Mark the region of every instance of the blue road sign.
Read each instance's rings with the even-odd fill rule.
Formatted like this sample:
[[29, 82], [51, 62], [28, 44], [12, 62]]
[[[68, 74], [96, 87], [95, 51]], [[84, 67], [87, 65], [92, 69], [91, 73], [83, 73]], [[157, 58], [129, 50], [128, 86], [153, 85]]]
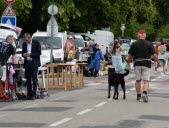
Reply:
[[15, 26], [16, 26], [16, 17], [14, 16], [2, 16], [1, 19], [1, 23], [8, 24]]

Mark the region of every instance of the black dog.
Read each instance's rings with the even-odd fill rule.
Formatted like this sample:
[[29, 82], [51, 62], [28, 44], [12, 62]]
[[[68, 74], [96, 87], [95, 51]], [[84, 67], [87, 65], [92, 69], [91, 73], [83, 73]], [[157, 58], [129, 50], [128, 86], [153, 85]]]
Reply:
[[123, 74], [119, 73], [116, 73], [114, 68], [109, 68], [108, 71], [108, 85], [109, 83], [108, 88], [108, 97], [106, 98], [110, 98], [111, 85], [112, 86], [114, 86], [114, 94], [113, 99], [116, 99], [117, 100], [119, 95], [118, 88], [118, 87], [120, 83], [124, 94], [123, 95], [123, 99], [126, 99], [125, 88], [125, 83], [124, 76], [127, 76], [129, 74], [129, 70], [127, 69], [124, 70], [127, 71]]

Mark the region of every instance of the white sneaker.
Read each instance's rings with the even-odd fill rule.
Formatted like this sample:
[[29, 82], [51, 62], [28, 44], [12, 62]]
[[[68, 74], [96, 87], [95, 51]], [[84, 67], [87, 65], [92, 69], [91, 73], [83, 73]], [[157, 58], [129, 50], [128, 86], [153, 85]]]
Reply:
[[143, 102], [148, 103], [148, 98], [147, 94], [143, 93], [142, 96]]

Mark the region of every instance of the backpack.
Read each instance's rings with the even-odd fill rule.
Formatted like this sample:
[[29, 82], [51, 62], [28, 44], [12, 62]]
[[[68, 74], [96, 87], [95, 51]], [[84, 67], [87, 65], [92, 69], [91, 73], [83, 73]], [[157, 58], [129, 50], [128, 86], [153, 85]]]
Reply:
[[8, 59], [9, 49], [9, 44], [5, 43], [2, 43], [0, 46], [0, 61], [2, 62], [6, 62], [9, 58]]
[[162, 46], [160, 46], [160, 52], [161, 54], [165, 54], [166, 50], [166, 47]]

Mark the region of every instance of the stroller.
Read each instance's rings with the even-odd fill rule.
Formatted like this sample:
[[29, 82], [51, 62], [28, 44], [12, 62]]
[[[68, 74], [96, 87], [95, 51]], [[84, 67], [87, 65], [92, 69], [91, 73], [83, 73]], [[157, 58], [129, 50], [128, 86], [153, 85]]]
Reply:
[[25, 90], [26, 86], [26, 79], [24, 77], [24, 71], [25, 73], [24, 69], [19, 69], [21, 70], [16, 71], [14, 75], [13, 76], [14, 82], [16, 86], [16, 95], [18, 99], [22, 99], [26, 98], [26, 94]]
[[13, 76], [14, 72], [15, 72], [13, 68], [12, 63], [7, 63], [5, 64], [7, 65], [2, 67], [1, 65], [1, 86], [4, 86], [1, 88], [4, 88], [4, 91], [0, 93], [0, 101], [10, 101], [8, 102], [13, 101], [16, 99], [17, 99], [16, 94], [16, 87], [14, 83], [13, 82]]

